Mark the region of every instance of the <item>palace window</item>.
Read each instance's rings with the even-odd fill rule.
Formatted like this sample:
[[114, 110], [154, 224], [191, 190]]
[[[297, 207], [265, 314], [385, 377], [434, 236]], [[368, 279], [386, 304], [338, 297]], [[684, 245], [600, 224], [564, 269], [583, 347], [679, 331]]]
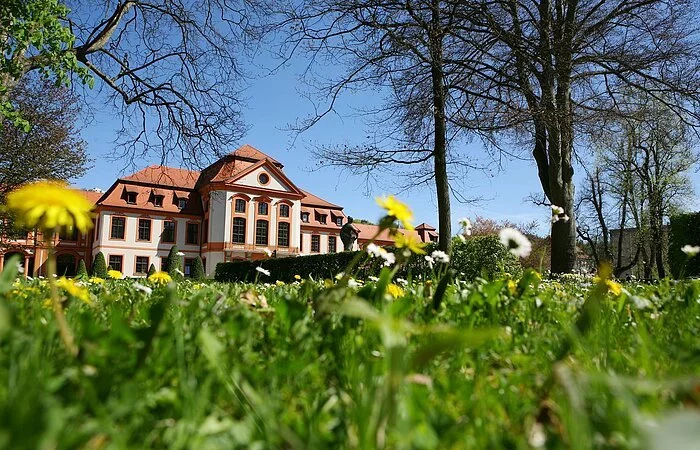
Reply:
[[186, 208], [187, 204], [187, 199], [182, 198], [178, 198], [178, 208], [181, 210]]
[[281, 247], [289, 247], [289, 239], [290, 233], [289, 235], [290, 228], [289, 223], [285, 222], [280, 222], [278, 226], [278, 232], [277, 245]]
[[336, 237], [334, 236], [329, 236], [328, 241], [328, 253], [334, 253], [337, 251], [336, 248]]
[[65, 227], [61, 227], [59, 231], [59, 235], [58, 235], [60, 240], [69, 241], [78, 241], [78, 229], [73, 226], [67, 226]]
[[138, 218], [138, 241], [151, 241], [151, 219]]
[[126, 202], [129, 204], [136, 204], [137, 198], [137, 193], [135, 192], [127, 192], [126, 197]]
[[262, 202], [260, 203], [258, 203], [258, 214], [261, 215], [268, 215], [268, 203]]
[[245, 244], [246, 226], [246, 219], [239, 217], [233, 218], [232, 242], [234, 243]]
[[289, 217], [290, 212], [289, 205], [283, 204], [281, 205], [280, 206], [280, 217]]
[[268, 220], [258, 220], [256, 224], [256, 245], [268, 245]]
[[110, 239], [125, 239], [125, 233], [126, 217], [112, 217], [111, 222], [111, 226]]
[[246, 203], [244, 200], [240, 199], [236, 199], [235, 202], [235, 212], [240, 213], [245, 213], [246, 207]]
[[343, 225], [343, 218], [341, 217], [337, 217], [336, 220], [336, 225], [339, 226], [339, 227]]
[[319, 222], [323, 224], [326, 224], [327, 222], [327, 215], [319, 215]]
[[164, 220], [163, 223], [163, 231], [161, 237], [163, 243], [174, 243], [175, 241], [176, 226], [175, 221], [169, 220]]
[[187, 223], [186, 234], [186, 239], [185, 244], [199, 244], [199, 223], [189, 222], [191, 223]]
[[143, 256], [138, 256], [136, 257], [135, 268], [135, 274], [142, 275], [146, 274], [148, 273], [149, 265], [149, 257]]
[[309, 213], [307, 212], [302, 212], [301, 217], [302, 222], [308, 223], [309, 221]]
[[155, 207], [162, 207], [163, 205], [164, 196], [162, 195], [155, 195], [153, 198], [153, 203]]
[[318, 235], [312, 235], [311, 238], [311, 252], [315, 252], [316, 253], [320, 252], [320, 236]]
[[123, 256], [121, 255], [110, 255], [109, 257], [108, 264], [113, 270], [122, 271], [123, 263]]

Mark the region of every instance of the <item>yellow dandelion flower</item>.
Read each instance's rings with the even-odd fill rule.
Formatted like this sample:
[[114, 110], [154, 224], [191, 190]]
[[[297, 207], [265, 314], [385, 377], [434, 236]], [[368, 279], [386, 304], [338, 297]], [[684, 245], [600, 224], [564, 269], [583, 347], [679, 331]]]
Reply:
[[423, 249], [426, 245], [426, 244], [418, 240], [411, 234], [405, 235], [401, 233], [397, 232], [393, 235], [394, 242], [397, 248], [405, 248], [416, 254], [426, 254], [425, 250]]
[[386, 210], [388, 216], [390, 216], [400, 221], [406, 229], [413, 230], [414, 228], [412, 224], [413, 218], [413, 213], [407, 205], [391, 196], [382, 198], [378, 197], [376, 201], [379, 206]]
[[283, 286], [286, 284], [283, 281], [279, 280], [277, 280], [275, 284], [278, 286]]
[[507, 284], [508, 291], [509, 291], [511, 295], [516, 295], [517, 291], [517, 284], [514, 280], [510, 279]]
[[613, 294], [615, 296], [619, 296], [622, 292], [622, 286], [618, 283], [612, 280], [607, 279], [605, 282], [609, 292]]
[[160, 271], [154, 273], [148, 277], [148, 280], [159, 284], [166, 284], [172, 281], [172, 279], [168, 272]]
[[105, 280], [103, 278], [97, 277], [92, 277], [88, 279], [88, 283], [89, 282], [93, 284], [104, 284]]
[[91, 210], [93, 206], [79, 191], [68, 188], [65, 183], [50, 181], [43, 181], [23, 186], [7, 195], [7, 208], [15, 213], [19, 222], [24, 226], [31, 228], [38, 228], [45, 231], [52, 231], [62, 227], [75, 227], [83, 234], [93, 227]]
[[295, 276], [294, 274], [294, 279], [298, 281], [299, 280], [301, 280], [301, 276], [297, 274]]
[[109, 270], [107, 273], [108, 277], [112, 279], [121, 279], [123, 278], [123, 274], [120, 271], [116, 270]]
[[78, 299], [82, 301], [87, 304], [92, 304], [89, 294], [88, 290], [85, 288], [76, 284], [73, 280], [62, 277], [56, 281], [56, 286], [61, 289], [69, 295]]
[[387, 286], [386, 293], [395, 299], [402, 297], [404, 293], [403, 289], [399, 286], [393, 283]]

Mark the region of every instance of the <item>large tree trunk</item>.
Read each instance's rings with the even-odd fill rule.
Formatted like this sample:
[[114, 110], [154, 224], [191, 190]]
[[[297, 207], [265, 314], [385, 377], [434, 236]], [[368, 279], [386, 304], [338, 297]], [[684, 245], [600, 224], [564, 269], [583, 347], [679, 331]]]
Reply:
[[447, 152], [445, 106], [445, 92], [442, 53], [443, 37], [439, 19], [440, 9], [440, 0], [433, 0], [432, 23], [430, 42], [432, 61], [431, 73], [433, 96], [434, 133], [434, 149], [433, 153], [436, 189], [438, 206], [439, 249], [449, 254], [451, 250], [451, 222], [449, 185], [447, 169]]

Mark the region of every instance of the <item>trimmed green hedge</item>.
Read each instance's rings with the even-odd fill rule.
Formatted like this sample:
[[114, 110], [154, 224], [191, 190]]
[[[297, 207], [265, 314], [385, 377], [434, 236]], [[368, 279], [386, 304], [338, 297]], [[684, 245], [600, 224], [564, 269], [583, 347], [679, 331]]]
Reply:
[[[252, 281], [256, 279], [269, 282], [281, 281], [286, 282], [294, 282], [296, 274], [303, 278], [312, 277], [316, 279], [332, 278], [344, 270], [358, 252], [334, 253], [285, 258], [273, 258], [257, 261], [239, 261], [216, 264], [215, 277], [216, 281]], [[521, 276], [522, 268], [518, 259], [507, 251], [496, 236], [477, 236], [469, 239], [463, 243], [457, 239], [453, 244], [452, 267], [465, 278], [470, 280], [480, 276], [487, 278], [493, 278], [508, 273], [515, 277]], [[412, 255], [411, 260], [396, 274], [400, 278], [415, 278], [430, 276], [431, 270], [423, 255]], [[382, 259], [367, 257], [359, 266], [356, 275], [358, 279], [366, 280], [370, 276], [378, 276], [382, 266]], [[436, 249], [436, 244], [429, 244], [426, 248], [428, 255]], [[270, 272], [270, 276], [264, 275], [257, 271], [258, 266]], [[389, 251], [396, 251], [389, 247]]]
[[688, 258], [680, 249], [685, 245], [700, 245], [700, 212], [674, 215], [670, 219], [670, 235], [669, 242], [668, 257], [672, 275], [676, 278], [692, 276], [700, 276], [700, 256], [696, 256], [692, 258]]

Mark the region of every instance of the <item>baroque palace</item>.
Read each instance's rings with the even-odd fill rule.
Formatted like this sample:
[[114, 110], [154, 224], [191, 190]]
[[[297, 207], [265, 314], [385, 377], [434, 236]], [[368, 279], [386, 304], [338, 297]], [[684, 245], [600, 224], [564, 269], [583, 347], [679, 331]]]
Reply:
[[[110, 266], [128, 276], [144, 276], [152, 263], [159, 271], [172, 246], [176, 245], [184, 255], [184, 269], [187, 276], [196, 257], [201, 256], [207, 274], [212, 275], [217, 263], [241, 259], [263, 259], [272, 251], [274, 257], [280, 257], [344, 251], [339, 231], [348, 222], [343, 208], [300, 189], [283, 172], [283, 164], [249, 145], [244, 145], [200, 172], [162, 166], [152, 166], [115, 181], [106, 192], [82, 191], [89, 200], [95, 203], [95, 227], [89, 234], [83, 235], [74, 230], [64, 230], [53, 237], [56, 248], [58, 274], [74, 275], [81, 258], [89, 268], [95, 255], [101, 251]], [[39, 232], [29, 231], [0, 242], [0, 270], [9, 257], [18, 253], [24, 257], [24, 275], [44, 275], [48, 248]], [[358, 236], [354, 250], [363, 247], [378, 232], [375, 225], [352, 223]], [[414, 231], [398, 230], [403, 233], [414, 233], [423, 242], [438, 240], [435, 228], [422, 223]], [[381, 245], [390, 245], [392, 241], [386, 232], [374, 240]]]

